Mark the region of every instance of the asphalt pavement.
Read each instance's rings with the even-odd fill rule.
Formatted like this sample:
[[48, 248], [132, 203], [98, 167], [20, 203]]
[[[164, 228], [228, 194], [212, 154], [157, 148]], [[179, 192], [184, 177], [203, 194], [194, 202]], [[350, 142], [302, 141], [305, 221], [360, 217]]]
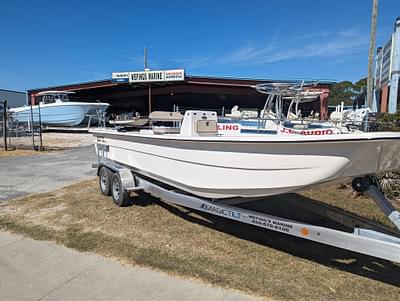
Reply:
[[91, 164], [96, 162], [96, 158], [94, 146], [75, 147], [62, 151], [56, 151], [37, 155], [17, 157], [4, 157], [0, 158], [0, 202], [6, 200], [26, 195], [32, 193], [47, 192], [81, 180], [96, 176], [96, 170], [91, 167]]

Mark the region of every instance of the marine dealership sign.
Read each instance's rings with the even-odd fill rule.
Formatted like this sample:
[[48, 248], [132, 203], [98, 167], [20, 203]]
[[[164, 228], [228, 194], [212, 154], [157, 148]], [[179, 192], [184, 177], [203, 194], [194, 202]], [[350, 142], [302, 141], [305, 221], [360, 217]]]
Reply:
[[112, 75], [112, 81], [118, 83], [122, 83], [129, 82], [129, 72], [113, 72]]
[[127, 82], [131, 83], [154, 82], [177, 81], [183, 81], [185, 77], [184, 73], [184, 69], [174, 69], [172, 70], [149, 70], [133, 72], [116, 72], [112, 73], [112, 78], [113, 82]]

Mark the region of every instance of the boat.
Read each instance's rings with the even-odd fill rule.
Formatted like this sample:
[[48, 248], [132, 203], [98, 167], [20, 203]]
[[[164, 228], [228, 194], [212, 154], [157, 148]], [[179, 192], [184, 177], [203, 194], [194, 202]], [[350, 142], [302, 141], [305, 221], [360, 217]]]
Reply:
[[105, 112], [109, 106], [109, 103], [95, 102], [71, 101], [69, 96], [75, 92], [65, 91], [44, 91], [37, 94], [41, 99], [38, 105], [18, 107], [16, 108], [10, 109], [13, 119], [21, 123], [29, 123], [33, 122], [35, 124], [41, 123], [42, 125], [53, 126], [77, 126], [88, 120], [90, 122], [101, 117]]
[[226, 114], [219, 118], [220, 128], [224, 128], [226, 123], [236, 123], [240, 125], [240, 132], [245, 133], [271, 134], [294, 135], [319, 135], [349, 133], [348, 129], [340, 120], [332, 121], [323, 121], [319, 120], [319, 114], [312, 111], [308, 112], [302, 112], [300, 105], [313, 102], [318, 98], [321, 92], [311, 90], [315, 86], [317, 82], [291, 82], [259, 84], [253, 87], [260, 93], [267, 95], [266, 101], [263, 108], [259, 112], [252, 110], [239, 110], [237, 105], [233, 107], [230, 114]]
[[363, 122], [372, 111], [369, 107], [365, 108], [353, 109], [355, 108], [345, 109], [343, 105], [343, 104], [337, 106], [335, 111], [331, 113], [330, 118], [331, 120], [345, 122], [343, 123], [354, 125], [361, 126]]
[[[135, 173], [156, 181], [163, 183], [195, 196], [214, 199], [260, 197], [297, 191], [308, 187], [325, 183], [346, 181], [354, 178], [392, 170], [400, 169], [400, 133], [390, 132], [373, 132], [349, 133], [345, 135], [264, 135], [240, 132], [235, 135], [223, 135], [218, 132], [218, 124], [217, 113], [212, 111], [193, 111], [185, 111], [183, 117], [178, 115], [175, 121], [176, 112], [165, 112], [166, 119], [180, 125], [171, 127], [171, 131], [165, 126], [161, 132], [158, 128], [129, 132], [102, 128], [93, 130], [96, 152], [104, 160], [115, 162], [130, 169]], [[157, 117], [162, 120], [162, 112], [158, 112]]]
[[142, 127], [146, 125], [149, 121], [149, 118], [142, 117], [137, 111], [134, 116], [133, 113], [127, 113], [117, 114], [119, 115], [112, 114], [112, 119], [109, 119], [108, 124], [113, 125], [115, 127]]

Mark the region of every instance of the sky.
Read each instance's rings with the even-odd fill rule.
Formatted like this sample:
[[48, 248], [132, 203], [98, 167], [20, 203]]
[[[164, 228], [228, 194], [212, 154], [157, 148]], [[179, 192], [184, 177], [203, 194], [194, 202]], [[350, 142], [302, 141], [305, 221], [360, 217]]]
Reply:
[[[345, 80], [356, 81], [366, 76], [367, 70], [372, 0], [301, 0], [244, 0], [158, 1], [129, 1], [77, 0], [59, 1], [37, 0], [33, 1], [3, 0], [0, 4], [2, 20], [0, 28], [0, 89], [21, 90], [111, 78], [111, 72], [143, 70], [143, 48], [147, 47], [150, 70], [184, 68], [186, 73], [192, 75], [284, 79], [313, 79], [341, 81]], [[400, 16], [400, 0], [380, 0], [378, 13], [377, 46], [384, 44], [393, 31], [395, 19]]]

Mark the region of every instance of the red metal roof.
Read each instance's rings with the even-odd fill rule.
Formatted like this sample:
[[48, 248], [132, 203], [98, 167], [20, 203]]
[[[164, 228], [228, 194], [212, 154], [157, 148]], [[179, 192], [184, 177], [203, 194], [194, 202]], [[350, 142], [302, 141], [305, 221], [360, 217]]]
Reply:
[[[187, 84], [209, 85], [243, 87], [250, 87], [259, 83], [282, 81], [283, 82], [294, 82], [294, 80], [284, 80], [262, 79], [239, 78], [225, 77], [197, 76], [193, 76], [187, 75], [184, 82], [172, 82], [152, 83], [152, 86], [158, 86]], [[54, 90], [75, 91], [119, 86], [129, 86], [129, 84], [114, 83], [110, 78], [105, 80], [85, 82], [80, 83], [46, 87], [31, 89], [27, 91], [29, 95], [48, 90]], [[318, 87], [323, 88], [330, 88], [328, 87], [335, 83], [331, 81], [322, 81], [318, 83]], [[143, 84], [136, 84], [134, 87], [147, 86], [147, 83]]]

